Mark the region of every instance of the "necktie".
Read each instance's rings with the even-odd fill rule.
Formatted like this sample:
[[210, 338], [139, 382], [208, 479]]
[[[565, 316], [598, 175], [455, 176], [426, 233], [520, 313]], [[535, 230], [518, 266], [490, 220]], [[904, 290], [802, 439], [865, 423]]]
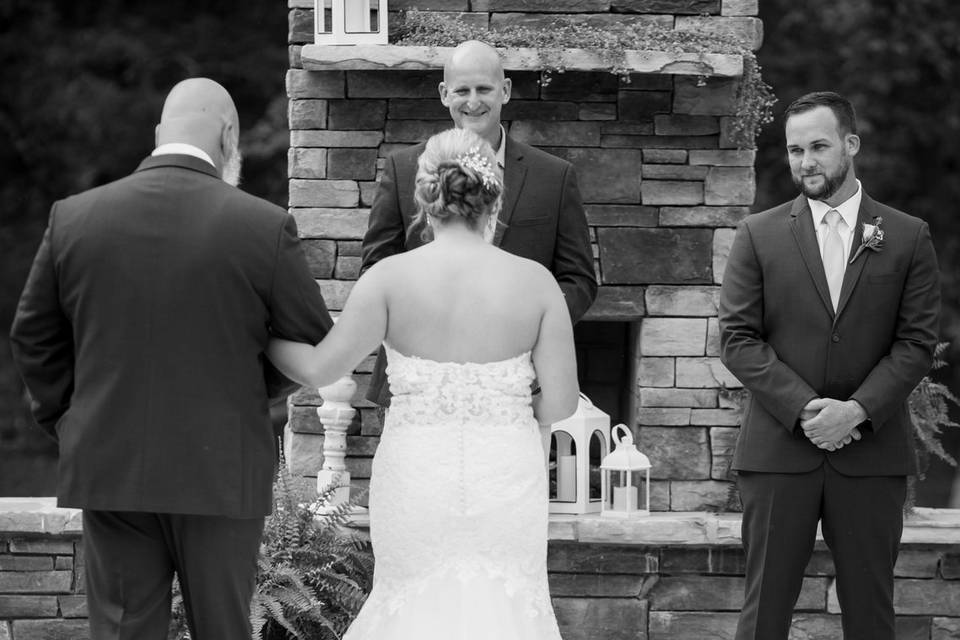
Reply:
[[845, 223], [837, 210], [831, 210], [824, 216], [823, 221], [827, 226], [823, 251], [823, 263], [834, 311], [837, 310], [845, 268], [843, 241], [838, 231], [839, 225]]

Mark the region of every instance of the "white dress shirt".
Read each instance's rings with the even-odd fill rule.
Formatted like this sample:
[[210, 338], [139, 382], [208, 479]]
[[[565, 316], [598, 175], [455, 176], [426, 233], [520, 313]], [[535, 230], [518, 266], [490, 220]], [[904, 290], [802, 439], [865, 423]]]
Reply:
[[159, 146], [152, 151], [151, 156], [155, 156], [169, 154], [189, 155], [204, 160], [216, 168], [215, 164], [209, 155], [203, 150], [193, 145], [185, 143], [167, 143]]
[[849, 263], [852, 239], [857, 227], [858, 214], [862, 197], [862, 190], [859, 179], [857, 181], [857, 191], [849, 198], [835, 207], [832, 207], [823, 201], [808, 199], [810, 209], [819, 247], [821, 259], [823, 255], [827, 226], [823, 219], [830, 210], [837, 210], [845, 224], [838, 225], [838, 231], [844, 247], [844, 266]]

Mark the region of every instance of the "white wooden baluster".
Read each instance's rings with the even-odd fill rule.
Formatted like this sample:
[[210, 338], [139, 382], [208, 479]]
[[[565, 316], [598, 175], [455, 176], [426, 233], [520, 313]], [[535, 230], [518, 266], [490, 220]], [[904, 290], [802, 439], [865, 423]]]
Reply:
[[318, 471], [317, 488], [319, 492], [335, 482], [338, 488], [331, 502], [330, 507], [349, 501], [350, 491], [350, 475], [345, 466], [347, 430], [357, 411], [351, 406], [351, 400], [358, 386], [351, 376], [344, 376], [333, 384], [317, 389], [323, 400], [323, 405], [317, 408], [317, 413], [324, 429], [322, 468]]

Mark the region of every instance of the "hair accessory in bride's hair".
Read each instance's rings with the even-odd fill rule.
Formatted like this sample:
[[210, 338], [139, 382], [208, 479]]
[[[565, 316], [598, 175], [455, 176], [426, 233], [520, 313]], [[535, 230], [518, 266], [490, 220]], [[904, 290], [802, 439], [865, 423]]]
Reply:
[[490, 188], [497, 183], [497, 178], [488, 159], [480, 154], [478, 145], [470, 148], [468, 152], [461, 154], [456, 157], [456, 161], [463, 167], [471, 169], [477, 172], [481, 176], [482, 183], [485, 188]]

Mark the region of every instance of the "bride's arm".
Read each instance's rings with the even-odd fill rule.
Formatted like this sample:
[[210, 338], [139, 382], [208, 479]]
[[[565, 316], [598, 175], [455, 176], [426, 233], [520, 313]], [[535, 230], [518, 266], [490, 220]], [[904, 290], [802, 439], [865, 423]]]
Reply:
[[384, 340], [387, 318], [385, 288], [382, 269], [372, 268], [356, 282], [340, 315], [332, 329], [320, 343], [315, 346], [276, 338], [271, 339], [266, 352], [269, 359], [284, 375], [305, 385], [319, 387], [329, 385], [348, 373]]
[[533, 405], [535, 417], [541, 425], [549, 425], [572, 415], [576, 409], [579, 397], [576, 360], [572, 326], [568, 310], [561, 291], [554, 280], [549, 278], [551, 286], [547, 306], [542, 318], [538, 339], [533, 351], [533, 360], [541, 393], [534, 396]]

